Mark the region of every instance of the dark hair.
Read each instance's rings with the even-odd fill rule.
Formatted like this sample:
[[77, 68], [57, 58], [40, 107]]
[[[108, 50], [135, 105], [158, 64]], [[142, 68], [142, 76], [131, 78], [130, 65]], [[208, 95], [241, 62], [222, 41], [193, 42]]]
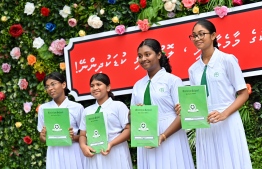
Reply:
[[[92, 76], [90, 79], [90, 86], [93, 80], [95, 80], [100, 81], [106, 85], [106, 86], [110, 85], [110, 80], [108, 76], [109, 75], [107, 75], [103, 73], [97, 73], [93, 75]], [[108, 96], [112, 98], [113, 99], [114, 99], [114, 95], [110, 90], [108, 93]]]
[[[65, 76], [58, 72], [53, 72], [45, 76], [43, 82], [44, 86], [46, 85], [46, 81], [49, 79], [51, 79], [59, 81], [61, 83], [67, 82], [66, 81], [66, 80]], [[68, 95], [70, 92], [70, 91], [67, 87], [67, 85], [64, 90], [65, 95], [68, 96]]]
[[138, 52], [139, 48], [140, 48], [145, 45], [151, 48], [156, 54], [161, 53], [161, 57], [159, 61], [161, 67], [164, 67], [167, 72], [171, 73], [172, 71], [171, 66], [169, 62], [169, 59], [167, 57], [162, 51], [160, 43], [156, 40], [154, 39], [145, 39], [145, 40], [141, 42], [137, 49]]
[[[200, 25], [207, 29], [209, 32], [211, 34], [217, 31], [216, 30], [216, 29], [213, 23], [207, 20], [203, 19], [200, 20], [195, 24], [193, 28], [197, 25], [199, 24]], [[219, 49], [217, 39], [216, 37], [213, 42], [213, 46], [217, 48], [218, 49]]]

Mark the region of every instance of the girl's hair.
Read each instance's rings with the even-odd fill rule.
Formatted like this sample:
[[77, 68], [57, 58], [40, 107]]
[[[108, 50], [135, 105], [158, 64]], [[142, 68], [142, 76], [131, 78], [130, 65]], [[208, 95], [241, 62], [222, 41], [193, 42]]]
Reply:
[[[46, 85], [46, 81], [49, 79], [51, 79], [61, 82], [59, 83], [63, 83], [67, 81], [66, 80], [65, 76], [58, 72], [53, 72], [49, 74], [45, 76], [45, 77], [43, 81], [44, 86]], [[70, 92], [70, 91], [67, 87], [67, 85], [64, 90], [65, 95], [68, 96], [68, 95]]]
[[157, 54], [161, 53], [161, 57], [159, 61], [161, 67], [164, 67], [167, 72], [171, 73], [172, 71], [171, 64], [170, 66], [169, 59], [167, 57], [162, 51], [160, 43], [157, 40], [153, 39], [144, 39], [146, 40], [142, 41], [140, 45], [138, 46], [137, 51], [140, 50], [138, 49], [145, 45], [149, 47]]
[[[110, 85], [110, 80], [108, 76], [109, 75], [107, 75], [103, 73], [97, 73], [93, 75], [92, 76], [90, 79], [90, 86], [93, 80], [95, 80], [100, 81], [106, 85], [106, 86]], [[113, 99], [114, 99], [114, 95], [110, 90], [108, 93], [108, 96], [112, 98]]]
[[[213, 23], [207, 20], [203, 19], [200, 20], [195, 24], [193, 28], [197, 25], [199, 24], [200, 25], [207, 29], [209, 32], [211, 34], [217, 31], [216, 30], [216, 29]], [[213, 42], [213, 46], [217, 48], [218, 49], [219, 49], [217, 39], [216, 37]]]

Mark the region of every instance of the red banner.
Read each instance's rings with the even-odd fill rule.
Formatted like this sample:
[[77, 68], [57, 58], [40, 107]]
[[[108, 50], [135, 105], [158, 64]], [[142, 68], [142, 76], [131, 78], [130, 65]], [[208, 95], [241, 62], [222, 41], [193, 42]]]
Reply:
[[237, 58], [245, 76], [252, 76], [262, 74], [262, 63], [260, 58], [262, 51], [262, 19], [260, 15], [262, 14], [262, 2], [246, 5], [229, 9], [230, 11], [227, 16], [221, 19], [213, 12], [168, 20], [160, 22], [160, 26], [153, 26], [146, 32], [141, 32], [136, 26], [128, 28], [124, 35], [118, 35], [113, 31], [90, 35], [84, 37], [72, 38], [65, 49], [65, 55], [67, 79], [68, 88], [77, 101], [91, 99], [89, 80], [93, 74], [101, 72], [105, 73], [110, 77], [112, 90], [115, 95], [128, 94], [132, 92], [132, 88], [135, 82], [146, 75], [146, 71], [140, 66], [137, 60], [137, 47], [145, 38], [152, 38], [156, 39], [162, 44], [162, 48], [170, 59], [172, 69], [172, 73], [178, 76], [187, 84], [188, 78], [188, 69], [199, 57], [201, 53], [188, 38], [192, 31], [193, 26], [199, 18], [204, 18], [213, 22], [217, 29], [217, 37], [220, 50], [225, 52], [234, 54]]

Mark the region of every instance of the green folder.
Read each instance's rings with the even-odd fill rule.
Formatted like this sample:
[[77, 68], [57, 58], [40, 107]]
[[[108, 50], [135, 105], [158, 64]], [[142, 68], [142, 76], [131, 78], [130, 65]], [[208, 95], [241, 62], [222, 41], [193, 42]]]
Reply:
[[144, 105], [142, 106], [131, 106], [131, 147], [142, 147], [147, 146], [154, 147], [158, 147], [158, 107], [155, 105]]
[[86, 129], [87, 145], [91, 147], [97, 152], [94, 153], [100, 153], [103, 148], [104, 152], [108, 147], [108, 141], [106, 127], [104, 117], [102, 112], [93, 114], [89, 115], [86, 115]]
[[46, 145], [49, 146], [68, 146], [72, 145], [72, 140], [70, 137], [69, 131], [70, 125], [69, 112], [68, 108], [44, 108], [44, 124], [46, 128]]
[[178, 87], [179, 101], [179, 102], [181, 106], [181, 117], [182, 129], [190, 129], [205, 128], [209, 128], [210, 126], [207, 121], [208, 111], [207, 103], [206, 90], [205, 85], [200, 85], [198, 86], [188, 86]]

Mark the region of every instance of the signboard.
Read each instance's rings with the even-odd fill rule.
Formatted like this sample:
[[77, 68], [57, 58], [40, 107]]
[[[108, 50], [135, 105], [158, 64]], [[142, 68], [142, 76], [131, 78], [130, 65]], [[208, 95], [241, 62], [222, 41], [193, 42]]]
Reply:
[[142, 41], [147, 38], [153, 38], [158, 40], [161, 44], [163, 49], [170, 60], [172, 68], [172, 73], [178, 76], [183, 80], [185, 84], [189, 84], [188, 79], [188, 68], [200, 57], [200, 52], [193, 44], [188, 37], [191, 33], [194, 25], [198, 19], [203, 18], [207, 19], [213, 22], [217, 29], [217, 37], [220, 50], [229, 53], [234, 54], [238, 59], [241, 68], [245, 77], [258, 75], [262, 74], [262, 63], [260, 59], [262, 51], [262, 18], [260, 16], [262, 12], [262, 2], [250, 4], [238, 7], [230, 8], [227, 16], [221, 19], [213, 12], [204, 13], [197, 15], [193, 15], [185, 17], [172, 19], [159, 22], [160, 26], [156, 25], [152, 26], [147, 32], [141, 32], [137, 26], [127, 28], [126, 34], [120, 35], [116, 34], [115, 31], [111, 31], [80, 37], [70, 39], [69, 43], [64, 49], [64, 53], [66, 65], [67, 84], [72, 94], [77, 101], [82, 100], [86, 100], [94, 98], [90, 94], [90, 88], [89, 81], [91, 76], [96, 73], [102, 72], [107, 74], [110, 78], [112, 91], [116, 95], [131, 94], [134, 83], [141, 78], [146, 75], [146, 71], [139, 65], [137, 58], [137, 48]]

